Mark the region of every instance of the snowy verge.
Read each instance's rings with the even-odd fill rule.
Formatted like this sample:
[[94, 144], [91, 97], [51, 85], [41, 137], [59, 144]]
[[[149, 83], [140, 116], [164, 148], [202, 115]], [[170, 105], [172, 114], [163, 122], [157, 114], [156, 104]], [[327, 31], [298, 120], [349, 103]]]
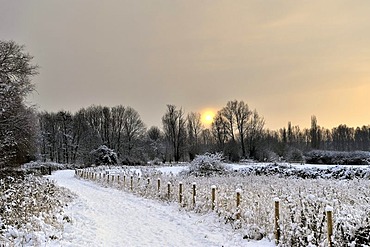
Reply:
[[42, 177], [30, 175], [25, 175], [19, 172], [14, 172], [2, 177], [0, 180], [1, 200], [0, 205], [0, 245], [9, 246], [40, 246], [59, 238], [63, 230], [64, 222], [68, 219], [63, 212], [63, 206], [71, 200], [73, 195], [65, 189], [57, 187], [54, 183]]

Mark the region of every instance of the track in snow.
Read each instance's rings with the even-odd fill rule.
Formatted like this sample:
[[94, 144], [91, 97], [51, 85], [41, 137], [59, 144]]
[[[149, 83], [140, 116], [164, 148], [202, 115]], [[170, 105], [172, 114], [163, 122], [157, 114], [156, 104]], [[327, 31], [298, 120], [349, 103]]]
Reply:
[[200, 246], [273, 246], [271, 242], [247, 242], [239, 235], [232, 232], [230, 226], [218, 223], [214, 215], [200, 215], [182, 211], [176, 206], [141, 198], [126, 192], [100, 186], [91, 182], [78, 179], [74, 177], [74, 171], [69, 170], [55, 172], [50, 178], [56, 181], [59, 185], [67, 188], [79, 196], [69, 206], [66, 210], [66, 214], [72, 217], [72, 224], [66, 225], [62, 240], [57, 243], [63, 246], [169, 246], [173, 247], [180, 246], [189, 246], [193, 247]]

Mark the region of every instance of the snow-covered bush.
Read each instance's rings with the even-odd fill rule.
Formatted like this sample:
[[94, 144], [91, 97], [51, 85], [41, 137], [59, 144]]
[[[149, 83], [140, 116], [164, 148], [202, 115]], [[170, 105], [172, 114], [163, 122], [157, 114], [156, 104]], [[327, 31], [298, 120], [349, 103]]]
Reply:
[[214, 154], [210, 153], [206, 153], [202, 155], [197, 155], [194, 159], [190, 164], [188, 171], [184, 171], [183, 175], [208, 176], [213, 175], [219, 175], [227, 173], [228, 171], [227, 167], [222, 163], [223, 157], [221, 153], [216, 153]]
[[6, 172], [2, 171], [0, 178], [0, 193], [1, 197], [0, 204], [0, 233], [1, 245], [8, 246], [44, 246], [53, 239], [61, 238], [65, 216], [63, 212], [63, 208], [73, 195], [68, 191], [58, 187], [52, 182], [42, 177], [23, 174], [22, 172], [8, 171]]
[[98, 165], [116, 165], [118, 162], [118, 158], [116, 153], [111, 149], [104, 145], [101, 145], [96, 149], [92, 151], [91, 152], [95, 160], [95, 164]]
[[295, 148], [291, 148], [288, 152], [286, 157], [289, 162], [297, 162], [302, 163], [304, 162], [304, 158], [303, 154], [301, 150]]

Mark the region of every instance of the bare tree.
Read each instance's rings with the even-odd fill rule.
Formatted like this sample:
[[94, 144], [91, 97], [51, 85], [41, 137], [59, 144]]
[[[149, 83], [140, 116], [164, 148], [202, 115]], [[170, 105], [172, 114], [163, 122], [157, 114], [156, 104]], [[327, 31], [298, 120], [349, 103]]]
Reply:
[[182, 156], [182, 153], [185, 146], [186, 134], [186, 126], [185, 128], [186, 121], [184, 117], [184, 113], [182, 109], [178, 109], [173, 105], [167, 105], [167, 110], [165, 114], [162, 118], [163, 129], [168, 143], [169, 143], [172, 153], [172, 158], [174, 158], [175, 162], [178, 162]]
[[246, 157], [246, 152], [245, 137], [246, 139], [248, 121], [251, 114], [252, 114], [247, 104], [242, 101], [237, 101], [233, 104], [235, 104], [234, 114], [235, 116], [237, 127], [239, 134], [242, 152], [242, 157]]
[[225, 144], [227, 143], [229, 134], [228, 131], [230, 129], [228, 125], [228, 123], [224, 118], [221, 111], [218, 111], [216, 115], [212, 124], [212, 133], [214, 137], [216, 140], [217, 146], [217, 150], [220, 151], [224, 152], [225, 150]]
[[230, 101], [226, 103], [228, 104], [221, 110], [222, 118], [223, 116], [225, 122], [226, 120], [228, 124], [226, 126], [228, 129], [227, 133], [230, 135], [231, 141], [232, 142], [236, 142], [235, 137], [236, 121], [235, 114], [238, 102], [235, 99], [234, 101]]
[[258, 112], [255, 109], [252, 114], [251, 118], [247, 125], [247, 129], [249, 152], [249, 156], [255, 158], [257, 153], [258, 146], [263, 135], [263, 130], [265, 122], [263, 117], [259, 116]]
[[112, 145], [114, 149], [118, 152], [118, 157], [120, 157], [122, 146], [122, 141], [123, 131], [125, 119], [125, 113], [126, 109], [124, 106], [120, 105], [116, 106], [111, 109], [111, 135]]
[[156, 158], [161, 160], [162, 162], [164, 159], [164, 151], [163, 134], [159, 128], [155, 126], [152, 126], [147, 130], [148, 144], [147, 150], [149, 158], [152, 160], [156, 159]]
[[239, 155], [236, 154], [237, 150], [234, 146], [237, 144], [236, 140], [236, 136], [235, 132], [237, 132], [239, 139], [240, 147], [242, 152], [242, 156], [245, 157], [246, 155], [246, 148], [245, 141], [248, 121], [251, 113], [247, 104], [242, 101], [233, 100], [235, 101], [229, 101], [225, 107], [221, 111], [222, 116], [227, 123], [228, 131], [228, 135], [229, 133], [231, 139], [229, 142], [229, 149], [233, 150], [235, 158]]
[[215, 151], [214, 148], [214, 144], [215, 144], [213, 136], [211, 130], [207, 128], [206, 128], [204, 129], [203, 129], [200, 136], [201, 144], [201, 153], [203, 153]]
[[188, 139], [187, 137], [188, 143], [188, 148], [190, 160], [193, 160], [195, 157], [195, 155], [199, 154], [200, 150], [200, 140], [199, 140], [201, 132], [205, 129], [201, 122], [201, 117], [200, 113], [196, 113], [192, 112], [187, 115], [187, 133]]
[[137, 111], [130, 107], [126, 107], [123, 118], [124, 122], [123, 123], [123, 132], [124, 142], [126, 150], [128, 156], [130, 156], [134, 153], [132, 153], [137, 146], [139, 141], [142, 139], [146, 131], [146, 128], [140, 117], [139, 113]]
[[315, 149], [319, 149], [320, 145], [319, 132], [319, 126], [317, 124], [317, 120], [316, 116], [311, 116], [311, 127], [310, 132], [311, 148]]

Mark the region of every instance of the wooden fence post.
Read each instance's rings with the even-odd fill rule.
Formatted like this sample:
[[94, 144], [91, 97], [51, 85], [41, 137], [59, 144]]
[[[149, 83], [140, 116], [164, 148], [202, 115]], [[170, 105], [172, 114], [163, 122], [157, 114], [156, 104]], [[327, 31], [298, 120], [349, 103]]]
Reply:
[[214, 185], [211, 186], [212, 192], [211, 196], [212, 200], [212, 204], [211, 207], [213, 211], [215, 208], [216, 194], [216, 186]]
[[126, 177], [126, 175], [124, 175], [123, 178], [123, 187], [125, 187]]
[[182, 198], [183, 190], [183, 186], [182, 182], [179, 182], [179, 202], [181, 206], [182, 202]]
[[109, 180], [110, 176], [108, 173], [107, 177], [107, 181], [109, 184]]
[[280, 221], [279, 223], [280, 217], [279, 207], [280, 199], [278, 198], [274, 198], [275, 217], [274, 221], [275, 223], [274, 231], [275, 237], [275, 242], [277, 246], [279, 244], [280, 234]]
[[193, 191], [192, 196], [193, 206], [195, 206], [196, 202], [196, 184], [194, 181], [192, 184], [192, 193]]
[[327, 223], [327, 231], [328, 243], [328, 247], [332, 247], [333, 245], [332, 241], [333, 229], [333, 218], [332, 216], [333, 208], [327, 205], [325, 211], [326, 209]]
[[148, 177], [147, 180], [147, 184], [149, 187], [150, 183], [150, 177]]
[[130, 189], [132, 192], [133, 188], [133, 177], [132, 175], [131, 175], [130, 179], [131, 177], [130, 182]]
[[240, 210], [241, 212], [240, 205], [240, 195], [242, 190], [241, 189], [237, 189], [236, 192], [236, 204], [237, 210], [236, 219], [240, 219], [241, 214]]
[[167, 188], [167, 192], [168, 200], [170, 200], [171, 187], [171, 183], [169, 182], [168, 181]]
[[158, 194], [160, 192], [160, 188], [161, 180], [162, 179], [158, 178], [157, 183], [157, 188]]

